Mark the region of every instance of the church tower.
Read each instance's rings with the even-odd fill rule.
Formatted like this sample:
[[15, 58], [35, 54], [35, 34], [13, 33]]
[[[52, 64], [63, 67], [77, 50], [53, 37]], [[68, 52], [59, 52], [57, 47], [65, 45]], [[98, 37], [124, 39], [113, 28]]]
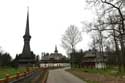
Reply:
[[55, 47], [55, 51], [53, 52], [58, 53], [58, 50], [56, 44]]
[[29, 30], [29, 10], [27, 13], [27, 17], [26, 26], [25, 35], [23, 36], [24, 40], [24, 45], [23, 49], [22, 54], [26, 56], [23, 57], [30, 57], [31, 53], [30, 48], [30, 40], [31, 38]]
[[27, 15], [26, 26], [25, 33], [23, 37], [24, 39], [24, 46], [21, 54], [20, 54], [16, 56], [16, 60], [19, 66], [33, 66], [35, 64], [36, 60], [35, 59], [35, 55], [30, 49], [30, 40], [31, 38], [29, 28], [29, 11], [27, 11]]

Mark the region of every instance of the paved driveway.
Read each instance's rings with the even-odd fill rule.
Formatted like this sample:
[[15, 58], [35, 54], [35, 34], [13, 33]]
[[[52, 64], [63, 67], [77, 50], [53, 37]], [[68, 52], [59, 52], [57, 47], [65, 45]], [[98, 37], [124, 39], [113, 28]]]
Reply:
[[87, 83], [85, 82], [73, 75], [68, 72], [65, 71], [65, 69], [57, 69], [55, 70], [51, 70], [49, 71], [49, 75], [47, 81], [47, 83]]

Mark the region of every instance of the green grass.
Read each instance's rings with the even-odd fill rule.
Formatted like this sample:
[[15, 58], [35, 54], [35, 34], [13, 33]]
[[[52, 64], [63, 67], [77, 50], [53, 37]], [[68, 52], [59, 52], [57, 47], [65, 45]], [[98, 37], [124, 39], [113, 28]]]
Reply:
[[125, 75], [125, 72], [118, 72], [118, 69], [114, 68], [109, 68], [103, 69], [89, 68], [73, 68], [73, 70], [85, 72], [89, 73], [93, 73], [105, 75], [116, 76], [118, 76]]
[[0, 70], [0, 79], [4, 78], [6, 75], [6, 74], [13, 75], [14, 75], [18, 72], [22, 72], [26, 70], [27, 69], [22, 67], [21, 69], [21, 67], [16, 69], [11, 67], [1, 67]]
[[[94, 74], [98, 74], [106, 76], [120, 76], [118, 77], [123, 76], [125, 76], [125, 72], [121, 71], [123, 72], [118, 72], [118, 68], [111, 67], [109, 68], [103, 69], [89, 68], [74, 68], [66, 70], [67, 71], [75, 75], [88, 83], [98, 83], [100, 82], [89, 80], [87, 80], [86, 77], [85, 79], [83, 75], [82, 77], [82, 72], [84, 72], [92, 74], [93, 73]], [[81, 73], [80, 74], [80, 72], [81, 72]]]

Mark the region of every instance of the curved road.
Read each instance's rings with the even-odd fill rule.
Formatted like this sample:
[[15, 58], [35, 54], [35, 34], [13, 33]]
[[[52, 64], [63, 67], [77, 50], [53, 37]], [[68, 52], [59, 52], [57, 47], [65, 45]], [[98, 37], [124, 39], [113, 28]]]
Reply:
[[49, 75], [47, 81], [47, 83], [87, 83], [85, 82], [73, 75], [68, 72], [66, 72], [64, 68], [63, 69], [59, 69], [51, 70], [49, 71]]

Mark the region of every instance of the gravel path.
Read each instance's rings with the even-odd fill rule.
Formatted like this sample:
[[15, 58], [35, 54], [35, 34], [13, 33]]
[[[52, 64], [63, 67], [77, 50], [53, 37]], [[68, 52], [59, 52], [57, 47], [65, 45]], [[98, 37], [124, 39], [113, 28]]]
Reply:
[[49, 71], [49, 75], [47, 81], [47, 83], [87, 83], [78, 78], [68, 72], [67, 73], [63, 67], [63, 69], [59, 69], [51, 70]]

